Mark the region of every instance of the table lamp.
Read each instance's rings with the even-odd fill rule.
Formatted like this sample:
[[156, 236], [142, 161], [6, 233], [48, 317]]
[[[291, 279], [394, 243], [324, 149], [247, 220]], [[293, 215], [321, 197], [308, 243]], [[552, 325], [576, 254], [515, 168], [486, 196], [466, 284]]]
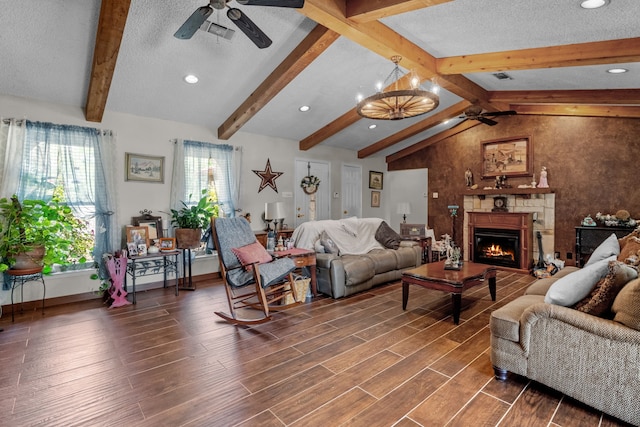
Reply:
[[411, 214], [411, 208], [410, 203], [406, 202], [401, 202], [397, 204], [397, 209], [396, 213], [402, 215], [403, 215], [403, 223], [407, 223], [406, 222], [407, 215]]

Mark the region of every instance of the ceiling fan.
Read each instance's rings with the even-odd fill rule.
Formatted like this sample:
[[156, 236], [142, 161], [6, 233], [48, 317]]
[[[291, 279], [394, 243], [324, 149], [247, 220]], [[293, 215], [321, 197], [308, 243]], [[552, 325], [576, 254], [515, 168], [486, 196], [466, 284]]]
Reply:
[[491, 118], [498, 116], [512, 115], [516, 115], [518, 113], [513, 110], [502, 111], [498, 112], [482, 112], [482, 107], [476, 105], [472, 105], [464, 111], [464, 115], [459, 117], [461, 118], [473, 120], [477, 120], [481, 122], [490, 126], [493, 126], [499, 123]]
[[[265, 48], [271, 45], [272, 41], [240, 9], [230, 7], [226, 4], [232, 0], [210, 0], [209, 4], [198, 8], [182, 25], [173, 36], [180, 39], [190, 39], [212, 13], [214, 9], [221, 10], [228, 6], [227, 17], [259, 48]], [[304, 7], [304, 0], [236, 0], [240, 5], [255, 6], [272, 6], [277, 7], [300, 8]]]

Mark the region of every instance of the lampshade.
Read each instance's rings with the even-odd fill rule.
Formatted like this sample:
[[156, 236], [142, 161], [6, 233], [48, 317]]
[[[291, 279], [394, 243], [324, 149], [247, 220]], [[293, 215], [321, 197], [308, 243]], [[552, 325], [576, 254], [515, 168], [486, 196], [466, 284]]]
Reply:
[[275, 220], [282, 219], [286, 217], [284, 203], [282, 202], [274, 202], [270, 203], [265, 203], [265, 220]]
[[410, 203], [406, 202], [401, 202], [397, 204], [397, 209], [396, 213], [398, 214], [402, 214], [406, 215], [411, 214], [411, 207]]

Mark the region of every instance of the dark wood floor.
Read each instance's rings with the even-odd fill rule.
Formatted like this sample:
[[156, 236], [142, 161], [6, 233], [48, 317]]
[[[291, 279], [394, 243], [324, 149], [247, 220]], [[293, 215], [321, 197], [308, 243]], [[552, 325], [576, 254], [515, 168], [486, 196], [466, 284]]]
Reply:
[[183, 291], [176, 298], [170, 290], [158, 289], [138, 294], [138, 305], [107, 310], [98, 300], [47, 308], [43, 317], [38, 309], [17, 316], [14, 324], [6, 312], [0, 322], [5, 331], [0, 333], [0, 425], [13, 426], [44, 425], [50, 426], [95, 425], [139, 426], [330, 426], [345, 425], [374, 426], [610, 426], [625, 425], [544, 387], [513, 375], [504, 383], [494, 380], [489, 355], [489, 312], [520, 295], [533, 278], [500, 271], [498, 278], [498, 302], [492, 302], [485, 287], [476, 287], [464, 296], [460, 326], [453, 325], [450, 313], [450, 297], [443, 293], [412, 287], [406, 313], [401, 310], [401, 288], [398, 282], [342, 300], [323, 298], [275, 315], [275, 321], [252, 328], [235, 327], [218, 320], [213, 311], [227, 308], [221, 284], [198, 285], [196, 292]]

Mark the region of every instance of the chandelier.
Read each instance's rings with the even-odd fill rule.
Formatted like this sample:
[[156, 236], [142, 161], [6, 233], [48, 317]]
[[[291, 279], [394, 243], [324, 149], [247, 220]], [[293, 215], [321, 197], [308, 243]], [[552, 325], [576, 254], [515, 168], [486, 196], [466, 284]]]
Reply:
[[[394, 69], [384, 82], [384, 85], [379, 84], [378, 88], [378, 92], [366, 98], [358, 97], [357, 110], [358, 114], [366, 118], [382, 120], [398, 120], [413, 117], [424, 114], [435, 109], [439, 104], [439, 98], [437, 94], [439, 88], [433, 83], [431, 90], [424, 90], [420, 85], [420, 80], [415, 76], [411, 79], [409, 88], [400, 88], [399, 83], [401, 78], [406, 76], [400, 69], [398, 65], [402, 57], [397, 55], [390, 58], [395, 65]], [[392, 90], [384, 92], [382, 88], [386, 86], [388, 81], [394, 82]]]

